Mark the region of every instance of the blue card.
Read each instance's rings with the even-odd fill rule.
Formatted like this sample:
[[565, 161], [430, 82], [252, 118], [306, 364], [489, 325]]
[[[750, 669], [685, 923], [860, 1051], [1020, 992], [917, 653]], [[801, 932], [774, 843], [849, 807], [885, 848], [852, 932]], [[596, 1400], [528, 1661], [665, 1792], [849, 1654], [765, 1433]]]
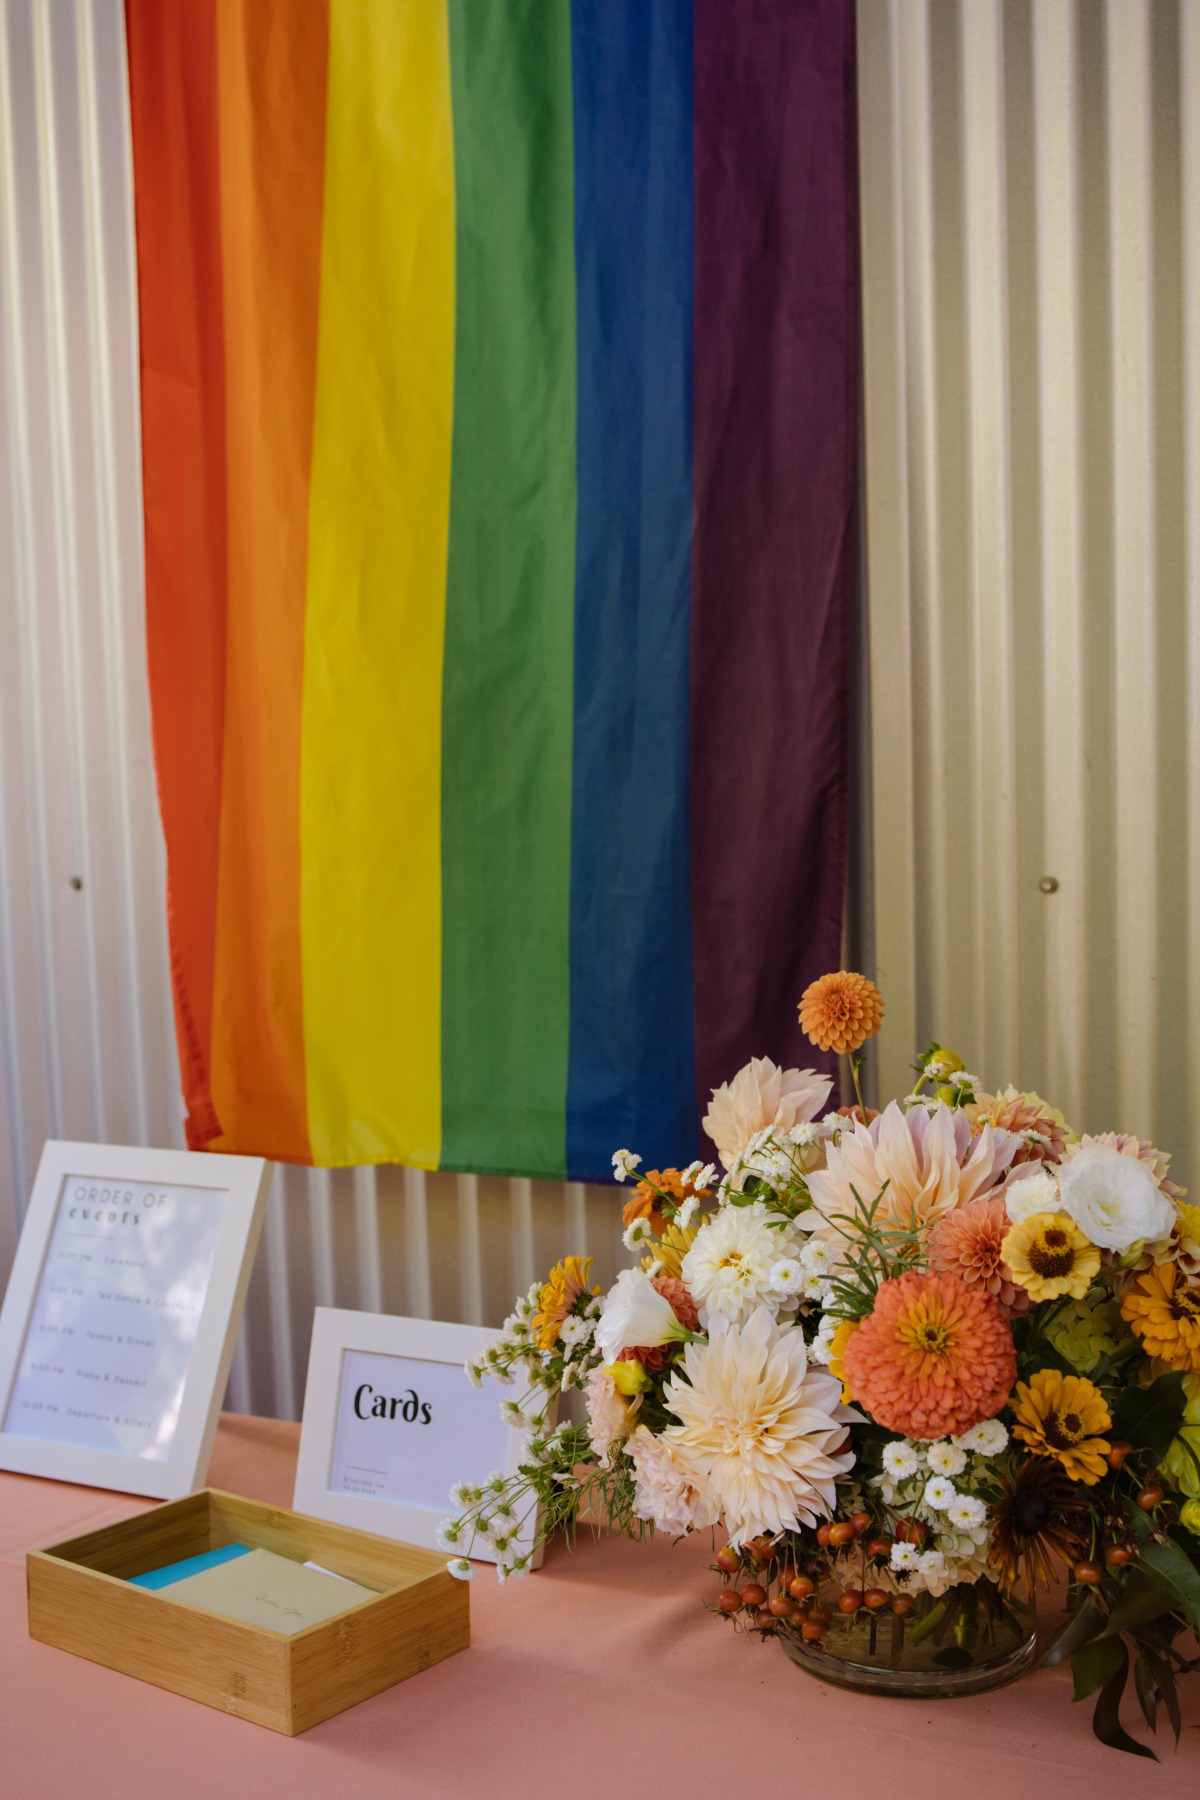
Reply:
[[131, 1577], [130, 1584], [153, 1590], [161, 1589], [205, 1570], [249, 1554], [248, 1547], [238, 1544], [232, 1544]]

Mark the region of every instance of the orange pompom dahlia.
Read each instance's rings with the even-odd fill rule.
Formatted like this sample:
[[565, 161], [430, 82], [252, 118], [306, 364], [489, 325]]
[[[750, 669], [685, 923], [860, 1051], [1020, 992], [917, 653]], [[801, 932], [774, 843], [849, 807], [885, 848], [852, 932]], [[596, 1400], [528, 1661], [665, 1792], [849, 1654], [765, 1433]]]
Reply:
[[882, 996], [872, 982], [856, 972], [839, 971], [824, 976], [810, 984], [802, 995], [799, 1012], [800, 1025], [806, 1036], [821, 1050], [833, 1049], [839, 1054], [853, 1054], [880, 1029], [884, 1011]]
[[1016, 1358], [1010, 1329], [998, 1304], [985, 1293], [952, 1275], [912, 1271], [881, 1284], [873, 1310], [849, 1339], [843, 1353], [846, 1382], [856, 1402], [867, 1409], [877, 1424], [915, 1439], [928, 1440], [961, 1433], [997, 1414], [1006, 1402], [1016, 1376]]
[[929, 1267], [935, 1272], [955, 1275], [969, 1286], [975, 1285], [995, 1300], [1006, 1316], [1028, 1311], [1030, 1296], [1014, 1281], [1012, 1272], [1002, 1259], [1001, 1246], [1011, 1227], [1002, 1193], [970, 1203], [944, 1215], [935, 1226], [929, 1241]]

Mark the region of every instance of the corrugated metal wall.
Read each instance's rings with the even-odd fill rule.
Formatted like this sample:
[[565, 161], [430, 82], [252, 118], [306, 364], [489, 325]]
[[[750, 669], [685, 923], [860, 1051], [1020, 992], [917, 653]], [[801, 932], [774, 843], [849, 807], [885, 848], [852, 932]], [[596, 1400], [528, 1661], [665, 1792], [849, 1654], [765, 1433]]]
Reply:
[[[165, 941], [163, 852], [154, 791], [145, 685], [133, 219], [121, 0], [3, 0], [0, 13], [0, 1280], [6, 1273], [42, 1141], [49, 1136], [169, 1145], [182, 1142]], [[567, 1249], [596, 1254], [598, 1275], [610, 1278], [620, 1259], [619, 1204], [609, 1190], [385, 1169], [334, 1172], [278, 1169], [230, 1390], [238, 1410], [299, 1416], [313, 1305], [326, 1304], [499, 1324], [517, 1291]]]
[[[862, 786], [855, 956], [875, 959], [890, 1007], [879, 1060], [884, 1087], [902, 1086], [912, 1047], [935, 1035], [958, 1046], [981, 1077], [1038, 1085], [1083, 1126], [1114, 1124], [1158, 1138], [1200, 1187], [1200, 1124], [1188, 1121], [1190, 1033], [1200, 1026], [1200, 947], [1192, 948], [1200, 869], [1200, 108], [1200, 5], [1191, 0], [865, 0], [859, 14], [866, 354], [868, 764]], [[174, 1144], [179, 1128], [143, 658], [132, 215], [120, 0], [4, 0], [0, 33], [0, 1069], [0, 1269], [6, 1268], [41, 1141], [49, 1135]], [[615, 1198], [604, 1191], [386, 1170], [317, 1172], [279, 1170], [234, 1376], [233, 1403], [256, 1412], [298, 1412], [312, 1304], [327, 1303], [498, 1322], [515, 1288], [565, 1248], [591, 1249], [607, 1274], [619, 1261]]]
[[881, 1061], [885, 1085], [904, 1082], [910, 1043], [952, 1042], [983, 1079], [1035, 1085], [1082, 1127], [1133, 1130], [1174, 1150], [1176, 1173], [1200, 1188], [1200, 1116], [1189, 1117], [1191, 1054], [1200, 1026], [1200, 278], [1200, 4], [1185, 0], [859, 0], [863, 207], [875, 956], [891, 1007]]

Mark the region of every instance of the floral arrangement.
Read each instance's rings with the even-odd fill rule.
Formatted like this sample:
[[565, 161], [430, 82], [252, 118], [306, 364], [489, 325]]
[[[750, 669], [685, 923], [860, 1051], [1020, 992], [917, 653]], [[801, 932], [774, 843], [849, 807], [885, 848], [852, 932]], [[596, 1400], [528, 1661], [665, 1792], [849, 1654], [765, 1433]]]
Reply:
[[[837, 1677], [838, 1663], [954, 1670], [975, 1664], [981, 1644], [1027, 1644], [1012, 1672], [1031, 1664], [1034, 1594], [1059, 1585], [1066, 1614], [1038, 1661], [1072, 1660], [1076, 1699], [1095, 1694], [1094, 1731], [1112, 1747], [1153, 1755], [1123, 1728], [1118, 1713], [1129, 1675], [1150, 1730], [1163, 1709], [1179, 1737], [1178, 1675], [1200, 1664], [1180, 1647], [1200, 1624], [1200, 1211], [1168, 1177], [1169, 1156], [1135, 1136], [1077, 1134], [1034, 1092], [985, 1092], [957, 1055], [934, 1044], [918, 1061], [913, 1091], [876, 1114], [861, 1100], [862, 1047], [881, 1025], [883, 1004], [871, 981], [844, 970], [815, 982], [802, 997], [800, 1024], [815, 1045], [847, 1056], [857, 1105], [831, 1109], [831, 1078], [754, 1059], [714, 1095], [704, 1122], [720, 1163], [639, 1173], [640, 1158], [623, 1149], [613, 1157], [616, 1180], [635, 1184], [624, 1208], [625, 1244], [637, 1259], [604, 1295], [588, 1282], [592, 1260], [568, 1257], [518, 1302], [499, 1339], [467, 1374], [519, 1385], [504, 1414], [529, 1434], [520, 1472], [452, 1492], [459, 1512], [441, 1528], [453, 1572], [467, 1578], [477, 1533], [491, 1544], [502, 1580], [529, 1567], [532, 1545], [590, 1520], [633, 1535], [720, 1530], [714, 1613]], [[584, 1417], [554, 1424], [557, 1398], [575, 1389]]]

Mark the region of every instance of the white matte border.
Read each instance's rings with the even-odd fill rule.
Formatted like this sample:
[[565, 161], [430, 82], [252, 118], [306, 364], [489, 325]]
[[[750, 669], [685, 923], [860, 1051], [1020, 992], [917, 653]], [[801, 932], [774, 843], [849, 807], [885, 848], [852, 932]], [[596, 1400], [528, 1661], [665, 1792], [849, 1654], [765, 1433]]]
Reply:
[[[293, 1506], [297, 1512], [433, 1550], [440, 1549], [435, 1534], [438, 1525], [455, 1511], [447, 1496], [442, 1512], [388, 1500], [332, 1491], [328, 1484], [338, 1420], [343, 1353], [355, 1351], [460, 1366], [477, 1357], [496, 1341], [497, 1333], [484, 1327], [320, 1307], [314, 1315]], [[513, 1475], [523, 1459], [524, 1431], [509, 1427], [503, 1474]], [[469, 1552], [472, 1561], [496, 1562], [495, 1551], [479, 1536]], [[518, 1540], [527, 1544], [533, 1536], [533, 1519]], [[531, 1569], [542, 1565], [540, 1545], [531, 1558]]]
[[179, 1499], [200, 1486], [206, 1473], [264, 1215], [272, 1166], [260, 1158], [49, 1140], [44, 1147], [0, 1315], [0, 1421], [6, 1417], [31, 1314], [37, 1297], [64, 1179], [69, 1177], [220, 1189], [226, 1196], [211, 1271], [183, 1390], [179, 1419], [167, 1456], [157, 1460], [28, 1437], [0, 1429], [0, 1469], [161, 1499]]

